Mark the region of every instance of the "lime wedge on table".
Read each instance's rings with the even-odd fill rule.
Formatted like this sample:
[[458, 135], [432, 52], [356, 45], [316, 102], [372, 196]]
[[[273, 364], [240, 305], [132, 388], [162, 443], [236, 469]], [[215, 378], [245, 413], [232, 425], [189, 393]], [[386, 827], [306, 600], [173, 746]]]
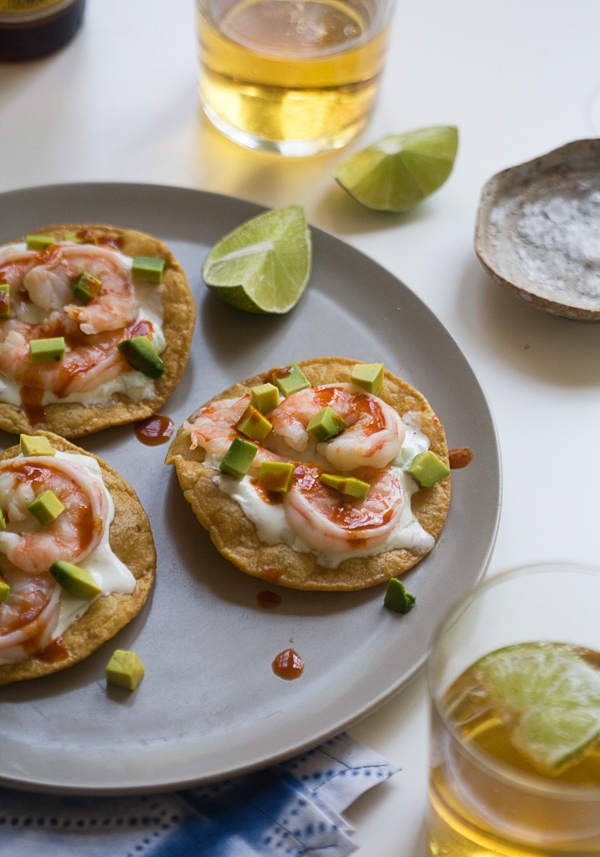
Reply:
[[512, 744], [537, 767], [550, 775], [558, 773], [570, 762], [579, 758], [600, 733], [600, 673], [567, 646], [553, 643], [526, 643], [499, 650], [481, 659], [476, 666], [477, 677], [490, 697], [497, 714], [504, 720], [512, 724], [511, 738]]
[[286, 207], [270, 210], [245, 222], [217, 242], [210, 251], [202, 267], [202, 276], [207, 287], [221, 299], [240, 309], [256, 313], [286, 313], [299, 301], [310, 276], [312, 252], [311, 236], [306, 221], [303, 206], [291, 205]]
[[340, 164], [334, 173], [335, 180], [356, 200], [371, 209], [399, 212], [411, 209], [436, 190], [446, 181], [452, 171], [458, 147], [458, 129], [454, 126], [433, 126], [398, 135], [389, 136], [351, 156]]

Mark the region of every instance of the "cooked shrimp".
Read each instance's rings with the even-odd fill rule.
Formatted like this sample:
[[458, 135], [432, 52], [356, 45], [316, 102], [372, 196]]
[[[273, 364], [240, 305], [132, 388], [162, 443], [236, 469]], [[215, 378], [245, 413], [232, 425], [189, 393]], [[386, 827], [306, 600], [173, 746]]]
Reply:
[[0, 658], [4, 661], [18, 661], [30, 654], [41, 650], [50, 640], [59, 616], [60, 587], [49, 574], [35, 575], [24, 574], [16, 569], [9, 569], [4, 572], [4, 577], [10, 588], [8, 599], [0, 605]]
[[[199, 447], [209, 454], [218, 458], [223, 458], [235, 437], [245, 438], [243, 434], [234, 427], [244, 413], [250, 401], [250, 394], [245, 394], [239, 398], [218, 400], [201, 409], [193, 416], [191, 420], [184, 423], [184, 429], [190, 433], [191, 439], [190, 449]], [[249, 473], [253, 475], [263, 460], [277, 460], [279, 456], [260, 446]]]
[[235, 428], [235, 424], [239, 421], [247, 407], [251, 396], [246, 394], [236, 399], [225, 399], [217, 400], [196, 412], [191, 420], [184, 423], [184, 427], [191, 435], [191, 450], [199, 447], [205, 450], [208, 454], [221, 457], [226, 453], [232, 441], [239, 433]]
[[[0, 503], [6, 522], [6, 529], [0, 532], [0, 551], [12, 564], [26, 573], [35, 575], [46, 572], [54, 561], [64, 559], [76, 563], [91, 552], [100, 542], [107, 511], [107, 503], [100, 484], [84, 469], [63, 459], [43, 456], [11, 459], [0, 463]], [[39, 494], [48, 489], [52, 490], [64, 506], [64, 510], [51, 524], [41, 525], [27, 509], [28, 504]]]
[[405, 435], [405, 426], [396, 411], [379, 398], [351, 384], [342, 383], [304, 389], [285, 398], [269, 415], [273, 426], [273, 436], [268, 439], [269, 447], [276, 449], [277, 438], [284, 440], [293, 451], [302, 453], [315, 447], [315, 443], [306, 429], [310, 419], [324, 407], [329, 406], [348, 423], [348, 428], [329, 441], [316, 444], [316, 450], [327, 459], [332, 466], [341, 471], [350, 471], [363, 466], [382, 468], [395, 459], [399, 452]]
[[[35, 263], [35, 254], [22, 248], [25, 245], [6, 245], [0, 248], [0, 281], [8, 283], [10, 287], [10, 293], [11, 315], [24, 321], [35, 323], [42, 321], [46, 313], [33, 305], [23, 285], [23, 279]], [[2, 323], [6, 325], [6, 320]]]
[[64, 271], [55, 271], [41, 265], [33, 265], [22, 278], [23, 285], [35, 306], [47, 312], [55, 310], [61, 310], [73, 301], [73, 292], [70, 279], [66, 276]]
[[321, 471], [316, 465], [299, 465], [295, 471], [292, 487], [284, 496], [283, 504], [288, 524], [309, 546], [316, 550], [336, 553], [377, 548], [384, 543], [401, 515], [405, 501], [401, 475], [397, 468], [388, 468], [381, 470], [366, 468], [355, 471], [358, 477], [370, 483], [370, 488], [366, 498], [362, 500], [349, 497], [323, 484], [319, 478]]
[[55, 383], [51, 389], [56, 395], [64, 397], [77, 393], [84, 393], [94, 391], [117, 377], [124, 371], [132, 371], [130, 367], [116, 346], [119, 341], [124, 338], [121, 331], [115, 336], [111, 331], [105, 334], [93, 337], [87, 342], [86, 346], [67, 353], [63, 361], [63, 372], [55, 375]]
[[0, 329], [1, 340], [0, 343], [0, 371], [4, 377], [10, 378], [14, 378], [15, 371], [16, 367], [24, 361], [29, 359], [29, 343], [27, 338], [28, 328], [23, 324], [13, 319], [10, 325], [7, 324]]
[[48, 323], [44, 328], [33, 328], [36, 332], [32, 334], [32, 327], [16, 319], [12, 319], [0, 328], [0, 375], [27, 388], [51, 392], [59, 397], [96, 390], [99, 386], [112, 380], [122, 372], [130, 369], [116, 345], [125, 335], [123, 331], [108, 332], [87, 338], [77, 348], [68, 348], [61, 362], [32, 363], [29, 354], [29, 341], [36, 336], [51, 336], [57, 333]]
[[[37, 254], [35, 265], [23, 276], [23, 285], [35, 305], [48, 311], [62, 308], [68, 317], [75, 320], [83, 333], [90, 335], [122, 328], [134, 320], [138, 310], [138, 302], [130, 270], [113, 249], [104, 246], [84, 245], [64, 243], [54, 245], [46, 251]], [[72, 284], [76, 277], [84, 271], [101, 281], [101, 291], [87, 305], [81, 306], [73, 302]]]

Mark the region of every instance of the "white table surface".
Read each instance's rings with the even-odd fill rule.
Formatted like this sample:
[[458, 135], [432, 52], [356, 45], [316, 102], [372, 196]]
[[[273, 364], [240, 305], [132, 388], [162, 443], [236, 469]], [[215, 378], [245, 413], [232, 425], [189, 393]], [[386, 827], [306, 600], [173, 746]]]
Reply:
[[[309, 222], [341, 238], [379, 262], [416, 292], [442, 321], [466, 355], [486, 392], [497, 424], [503, 462], [503, 512], [489, 573], [531, 562], [568, 559], [599, 565], [598, 537], [600, 325], [569, 322], [529, 308], [492, 283], [473, 254], [473, 232], [479, 193], [486, 180], [499, 170], [530, 159], [570, 141], [600, 135], [600, 4], [593, 0], [398, 0], [387, 64], [376, 111], [368, 128], [348, 149], [308, 159], [289, 160], [244, 150], [221, 137], [202, 116], [197, 101], [193, 0], [88, 0], [84, 26], [75, 40], [62, 51], [46, 59], [21, 65], [0, 64], [0, 192], [61, 182], [116, 181], [177, 185], [232, 195], [273, 207], [294, 202], [304, 204]], [[422, 675], [388, 703], [351, 729], [351, 734], [400, 764], [403, 772], [357, 801], [348, 814], [361, 857], [426, 857], [423, 823], [427, 772], [427, 696]], [[393, 218], [369, 212], [351, 202], [331, 178], [332, 167], [348, 153], [384, 136], [434, 124], [457, 124], [461, 134], [456, 167], [445, 186], [411, 214]], [[3, 223], [11, 213], [0, 209]]]

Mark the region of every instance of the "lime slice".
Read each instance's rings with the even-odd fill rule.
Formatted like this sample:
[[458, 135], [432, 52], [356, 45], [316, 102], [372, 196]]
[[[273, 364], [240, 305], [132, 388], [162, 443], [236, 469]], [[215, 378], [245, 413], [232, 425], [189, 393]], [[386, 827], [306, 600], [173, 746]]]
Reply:
[[340, 164], [334, 174], [335, 180], [356, 200], [371, 209], [398, 212], [411, 209], [440, 187], [448, 178], [454, 165], [458, 144], [458, 129], [454, 126], [433, 126], [398, 135], [387, 136], [375, 144], [351, 156]]
[[476, 665], [477, 678], [489, 695], [493, 707], [502, 720], [510, 726], [512, 744], [541, 771], [551, 775], [559, 773], [563, 768], [583, 755], [586, 749], [600, 734], [600, 673], [580, 657], [567, 645], [551, 643], [528, 643], [504, 648], [484, 657]]
[[221, 299], [240, 309], [256, 313], [286, 313], [299, 301], [310, 276], [312, 252], [311, 236], [306, 221], [303, 206], [291, 205], [286, 207], [270, 210], [245, 222], [214, 245], [210, 251], [202, 267], [202, 276], [207, 287]]

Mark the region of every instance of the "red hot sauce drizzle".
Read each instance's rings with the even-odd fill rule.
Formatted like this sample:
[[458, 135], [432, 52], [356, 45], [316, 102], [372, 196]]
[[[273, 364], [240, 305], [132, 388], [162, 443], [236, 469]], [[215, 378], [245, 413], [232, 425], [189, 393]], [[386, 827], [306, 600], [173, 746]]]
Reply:
[[44, 393], [43, 389], [36, 389], [32, 387], [21, 387], [20, 394], [21, 404], [21, 408], [32, 426], [38, 425], [44, 422], [46, 411], [43, 403], [42, 405]]
[[36, 657], [41, 660], [48, 663], [58, 663], [69, 658], [69, 652], [64, 644], [63, 637], [61, 636], [47, 644], [44, 648], [37, 652]]
[[449, 455], [449, 465], [451, 469], [459, 469], [467, 466], [473, 460], [473, 451], [468, 447], [462, 447], [449, 450], [448, 457]]
[[279, 677], [285, 680], [293, 680], [300, 677], [304, 669], [304, 663], [302, 659], [295, 650], [288, 648], [277, 655], [272, 663], [273, 672]]
[[277, 567], [271, 566], [264, 566], [261, 570], [260, 576], [264, 581], [275, 584], [277, 583], [281, 575], [281, 569]]
[[148, 446], [157, 446], [166, 443], [172, 435], [174, 429], [174, 425], [171, 419], [164, 415], [156, 414], [146, 419], [136, 422], [134, 426], [134, 434], [139, 441]]
[[271, 383], [275, 383], [275, 379], [279, 378], [283, 379], [287, 377], [291, 374], [293, 370], [291, 366], [285, 366], [277, 369], [272, 372], [270, 379]]
[[114, 235], [98, 235], [89, 229], [82, 229], [76, 231], [72, 237], [77, 241], [83, 243], [92, 244], [100, 246], [108, 246], [117, 251], [122, 253], [122, 248], [123, 242], [120, 236]]
[[256, 594], [256, 600], [259, 606], [264, 609], [273, 609], [281, 605], [282, 599], [279, 594], [269, 590], [263, 590]]

